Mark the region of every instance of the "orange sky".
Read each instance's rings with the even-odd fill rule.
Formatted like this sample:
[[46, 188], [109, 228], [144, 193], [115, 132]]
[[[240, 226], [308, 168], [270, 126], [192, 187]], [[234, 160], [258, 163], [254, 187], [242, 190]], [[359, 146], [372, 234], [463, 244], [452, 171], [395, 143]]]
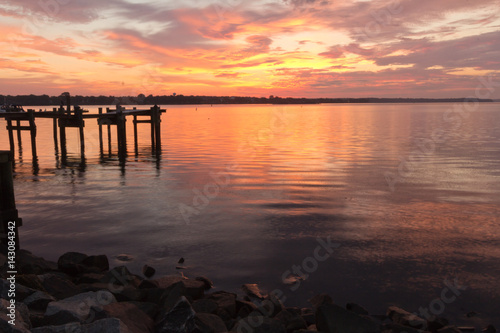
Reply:
[[[64, 91], [85, 95], [125, 95], [152, 94], [217, 95], [305, 97], [473, 97], [481, 80], [500, 82], [500, 6], [498, 0], [391, 0], [356, 1], [294, 0], [254, 1], [232, 0], [205, 1], [201, 0], [169, 1], [139, 0], [4, 0], [0, 5], [0, 94], [41, 94], [58, 95]], [[500, 99], [500, 83], [481, 95]]]

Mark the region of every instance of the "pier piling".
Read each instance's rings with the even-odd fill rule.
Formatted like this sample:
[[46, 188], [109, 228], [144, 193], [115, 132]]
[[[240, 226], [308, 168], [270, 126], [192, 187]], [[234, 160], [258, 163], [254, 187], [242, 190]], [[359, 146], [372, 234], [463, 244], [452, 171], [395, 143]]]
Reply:
[[22, 220], [18, 216], [18, 212], [16, 208], [14, 192], [12, 167], [13, 159], [13, 152], [9, 151], [0, 151], [0, 229], [0, 242], [3, 244], [8, 245], [10, 235], [9, 232], [14, 232], [15, 246], [17, 251], [19, 248], [19, 240], [18, 229], [22, 224]]

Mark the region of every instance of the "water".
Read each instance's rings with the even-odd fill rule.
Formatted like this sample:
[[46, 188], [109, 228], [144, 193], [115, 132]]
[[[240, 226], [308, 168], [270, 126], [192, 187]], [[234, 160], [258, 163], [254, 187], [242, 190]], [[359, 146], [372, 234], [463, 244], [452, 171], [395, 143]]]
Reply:
[[[86, 120], [86, 163], [81, 162], [77, 129], [68, 129], [68, 163], [62, 165], [53, 145], [51, 120], [37, 119], [39, 164], [33, 169], [28, 135], [24, 136], [22, 157], [16, 151], [15, 180], [17, 206], [25, 225], [20, 230], [22, 247], [54, 261], [67, 250], [109, 255], [113, 265], [124, 264], [115, 257], [124, 253], [134, 258], [127, 265], [137, 273], [145, 262], [155, 267], [159, 274], [177, 274], [175, 267], [178, 259], [184, 256], [187, 276], [206, 275], [213, 279], [217, 287], [235, 291], [242, 283], [258, 283], [267, 290], [279, 289], [285, 294], [287, 305], [307, 305], [307, 299], [320, 291], [329, 293], [337, 303], [357, 302], [373, 313], [384, 313], [387, 305], [399, 305], [412, 312], [424, 308], [462, 324], [480, 326], [493, 323], [499, 326], [500, 280], [500, 213], [500, 103], [480, 104], [473, 112], [461, 105], [462, 114], [452, 112], [453, 104], [351, 104], [274, 106], [269, 105], [169, 106], [162, 118], [162, 155], [158, 159], [151, 153], [149, 125], [141, 125], [137, 153], [134, 148], [131, 118], [128, 122], [128, 156], [123, 163], [118, 159], [114, 128], [112, 150], [108, 153], [105, 131], [104, 154], [100, 154], [96, 120]], [[340, 245], [323, 261], [313, 260], [319, 239], [328, 239]], [[281, 282], [296, 265], [308, 277], [297, 285], [289, 286]], [[446, 290], [445, 281], [454, 281], [467, 288], [454, 295]], [[0, 149], [9, 149], [6, 130], [0, 132]], [[480, 314], [472, 318], [464, 316], [471, 310]], [[448, 303], [439, 300], [443, 291]]]

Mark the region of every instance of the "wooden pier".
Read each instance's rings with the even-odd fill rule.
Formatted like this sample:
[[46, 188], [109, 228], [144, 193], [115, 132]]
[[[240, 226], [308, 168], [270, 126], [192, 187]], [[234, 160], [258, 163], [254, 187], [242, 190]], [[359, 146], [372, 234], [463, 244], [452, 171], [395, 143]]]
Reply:
[[85, 152], [85, 121], [91, 119], [96, 119], [99, 127], [99, 145], [102, 155], [103, 151], [103, 126], [107, 131], [108, 151], [111, 155], [112, 140], [111, 133], [111, 127], [116, 126], [118, 149], [118, 154], [121, 159], [127, 156], [126, 126], [127, 116], [133, 117], [134, 139], [136, 154], [138, 145], [138, 124], [146, 123], [150, 124], [151, 132], [151, 144], [153, 153], [157, 155], [161, 154], [161, 114], [167, 111], [155, 105], [148, 109], [139, 110], [135, 108], [129, 110], [117, 104], [115, 109], [106, 108], [104, 113], [103, 108], [99, 108], [99, 114], [90, 114], [78, 106], [71, 108], [70, 99], [68, 95], [66, 106], [55, 108], [51, 111], [47, 112], [39, 112], [29, 109], [25, 112], [10, 112], [0, 113], [0, 118], [5, 118], [7, 123], [7, 128], [9, 135], [10, 150], [13, 155], [15, 150], [14, 133], [16, 130], [19, 147], [21, 147], [21, 131], [30, 131], [33, 160], [35, 164], [37, 160], [36, 139], [37, 132], [36, 123], [36, 118], [49, 118], [53, 119], [53, 135], [56, 154], [60, 149], [63, 165], [67, 157], [66, 142], [66, 128], [79, 128], [80, 152], [83, 160]]
[[18, 217], [18, 212], [16, 206], [14, 192], [12, 167], [13, 161], [13, 154], [9, 151], [0, 151], [0, 243], [12, 248], [12, 242], [17, 251], [19, 248], [19, 240], [18, 229], [22, 224], [22, 219]]

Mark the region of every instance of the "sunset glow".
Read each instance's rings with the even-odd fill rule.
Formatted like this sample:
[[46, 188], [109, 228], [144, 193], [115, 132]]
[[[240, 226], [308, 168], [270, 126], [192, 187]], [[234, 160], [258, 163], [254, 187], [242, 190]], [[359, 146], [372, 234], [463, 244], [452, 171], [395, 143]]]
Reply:
[[[58, 95], [64, 91], [84, 95], [169, 95], [173, 93], [188, 95], [213, 95], [307, 97], [415, 97], [448, 98], [473, 96], [481, 77], [500, 82], [500, 4], [498, 0], [455, 1], [405, 0], [375, 0], [371, 1], [267, 0], [252, 1], [232, 0], [195, 0], [183, 1], [125, 0], [102, 1], [96, 0], [4, 0], [0, 6], [0, 94], [41, 94]], [[490, 98], [500, 98], [498, 88]]]

